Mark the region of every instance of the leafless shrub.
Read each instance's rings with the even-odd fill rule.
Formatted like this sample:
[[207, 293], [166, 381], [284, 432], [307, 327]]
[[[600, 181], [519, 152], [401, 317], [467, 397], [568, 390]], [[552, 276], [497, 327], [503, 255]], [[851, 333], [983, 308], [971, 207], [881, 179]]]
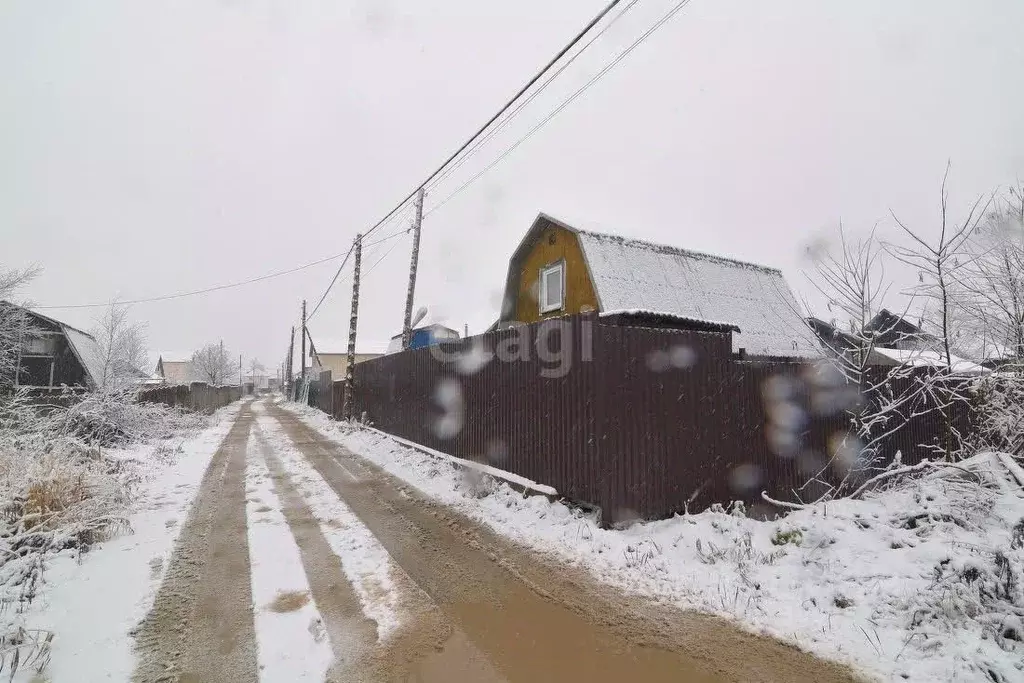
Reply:
[[41, 673], [50, 661], [52, 641], [55, 635], [50, 631], [35, 629], [25, 629], [20, 627], [5, 635], [0, 642], [0, 674], [6, 670], [11, 681], [22, 666], [30, 666], [35, 668], [37, 673]]

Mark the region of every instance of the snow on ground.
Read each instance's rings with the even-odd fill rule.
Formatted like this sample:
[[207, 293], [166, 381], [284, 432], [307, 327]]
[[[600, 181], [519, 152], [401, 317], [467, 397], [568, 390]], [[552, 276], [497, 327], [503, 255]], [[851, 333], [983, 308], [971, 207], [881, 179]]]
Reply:
[[250, 438], [246, 466], [246, 515], [259, 675], [261, 681], [323, 681], [334, 657], [320, 613], [311, 596], [299, 549], [287, 523], [267, 468]]
[[285, 404], [324, 434], [421, 490], [514, 540], [591, 571], [597, 578], [635, 593], [725, 617], [754, 632], [773, 636], [825, 657], [849, 664], [879, 680], [1008, 682], [1024, 680], [1024, 577], [1024, 493], [993, 454], [981, 454], [967, 464], [976, 476], [950, 469], [916, 478], [858, 500], [840, 500], [802, 510], [773, 521], [750, 520], [738, 510], [715, 510], [608, 531], [575, 509], [539, 496], [526, 498], [500, 483], [485, 495], [451, 464], [401, 445], [376, 431], [350, 429], [316, 410]]
[[[359, 598], [364, 614], [376, 623], [378, 641], [384, 642], [395, 632], [400, 622], [401, 596], [392, 579], [393, 572], [399, 571], [394, 561], [374, 535], [347, 506], [323, 478], [294, 446], [275, 420], [268, 418], [261, 405], [253, 407], [258, 423], [275, 453], [281, 460], [294, 485], [308, 504], [332, 550], [339, 558], [344, 572]], [[352, 478], [357, 481], [359, 475], [349, 472]]]
[[[134, 664], [130, 631], [147, 613], [171, 555], [178, 532], [210, 460], [230, 428], [239, 408], [237, 404], [217, 411], [208, 428], [189, 437], [136, 447], [113, 455], [135, 462], [143, 479], [136, 498], [138, 506], [129, 519], [133, 531], [97, 545], [79, 557], [77, 552], [65, 551], [49, 559], [41, 592], [18, 619], [28, 629], [45, 629], [54, 633], [50, 661], [44, 672], [45, 680], [64, 681], [129, 681]], [[31, 681], [35, 672], [32, 667], [21, 667], [14, 681]], [[174, 459], [173, 466], [166, 460], [167, 450]], [[153, 457], [162, 446], [164, 457]]]

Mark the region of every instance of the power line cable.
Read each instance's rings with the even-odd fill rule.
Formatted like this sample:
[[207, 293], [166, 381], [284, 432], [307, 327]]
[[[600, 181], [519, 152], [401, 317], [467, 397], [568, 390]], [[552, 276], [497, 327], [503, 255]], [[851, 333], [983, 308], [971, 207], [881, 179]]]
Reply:
[[355, 246], [355, 243], [353, 243], [335, 273], [330, 283], [311, 312], [306, 318], [307, 323], [316, 313], [332, 288], [336, 282], [339, 276], [350, 257]]
[[128, 305], [176, 299], [205, 294], [238, 287], [287, 275], [341, 258], [344, 254], [336, 254], [331, 256], [285, 270], [278, 271], [241, 281], [195, 290], [160, 296], [122, 301], [118, 300], [99, 303], [64, 305], [57, 305], [35, 306], [34, 309], [74, 309], [104, 307], [110, 306], [112, 302], [119, 305]]
[[382, 261], [402, 242], [396, 241], [380, 258], [369, 267], [363, 275], [368, 276], [378, 264]]
[[[501, 107], [497, 112], [424, 180], [382, 218], [363, 234], [364, 238], [377, 230], [392, 219], [415, 195], [421, 187], [425, 186], [433, 180], [453, 161], [468, 148], [496, 121], [515, 104], [517, 100], [542, 78], [547, 71], [578, 44], [582, 38], [614, 8], [622, 0], [612, 0], [593, 18]], [[200, 295], [222, 290], [234, 288], [300, 271], [342, 257], [341, 253], [286, 270], [271, 273], [246, 280], [202, 289], [166, 295], [118, 302], [127, 305], [169, 300]], [[109, 302], [88, 304], [37, 306], [36, 309], [68, 309], [105, 307]], [[344, 261], [318, 303], [317, 308], [322, 304], [344, 266]], [[344, 255], [347, 262], [351, 249]]]
[[[337, 282], [338, 278], [352, 253], [356, 243], [353, 242], [352, 246], [346, 254], [344, 259], [335, 273], [330, 283], [321, 296], [317, 304], [307, 318], [307, 322], [311, 319], [323, 303], [331, 290]], [[363, 247], [372, 247], [406, 232], [404, 230], [368, 243], [364, 243]], [[402, 217], [395, 217], [400, 219]]]
[[543, 92], [562, 73], [595, 42], [637, 4], [639, 0], [631, 0], [627, 5], [591, 38], [536, 89], [501, 121], [476, 142], [460, 159], [450, 166], [439, 176], [434, 180], [428, 190], [435, 188], [448, 178], [481, 148], [497, 134], [511, 123], [519, 113]]
[[528, 132], [513, 144], [507, 148], [494, 160], [483, 169], [469, 179], [437, 204], [424, 213], [424, 218], [432, 214], [501, 162], [582, 94], [616, 66], [637, 47], [688, 4], [690, 0], [681, 0], [627, 48], [551, 112]]
[[566, 54], [602, 19], [622, 0], [612, 0], [592, 19], [550, 60], [523, 86], [482, 126], [424, 180], [420, 183], [389, 212], [373, 226], [364, 233], [364, 237], [374, 232], [392, 216], [404, 205], [413, 198], [420, 189], [440, 174], [442, 170], [472, 144], [476, 138], [485, 132], [488, 127], [500, 117], [559, 60]]

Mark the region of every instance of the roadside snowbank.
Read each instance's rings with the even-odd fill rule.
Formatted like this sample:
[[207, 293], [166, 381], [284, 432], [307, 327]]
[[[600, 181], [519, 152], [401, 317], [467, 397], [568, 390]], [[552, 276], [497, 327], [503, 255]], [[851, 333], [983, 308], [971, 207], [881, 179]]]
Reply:
[[799, 511], [772, 522], [747, 519], [740, 510], [718, 510], [636, 525], [624, 530], [605, 530], [577, 510], [539, 496], [526, 498], [500, 483], [483, 492], [450, 464], [408, 448], [377, 432], [350, 429], [315, 410], [282, 403], [326, 435], [424, 492], [519, 542], [591, 571], [597, 578], [632, 592], [730, 618], [749, 630], [779, 638], [819, 655], [849, 664], [869, 676], [883, 680], [1015, 681], [1024, 679], [1024, 577], [1024, 492], [992, 453], [979, 455], [968, 463], [976, 478], [954, 469], [919, 477], [858, 500], [840, 500]]
[[[20, 612], [12, 608], [5, 615], [6, 626], [48, 630], [55, 634], [44, 675], [48, 681], [129, 681], [134, 663], [130, 632], [147, 611], [167, 565], [178, 531], [210, 460], [230, 428], [239, 408], [237, 404], [218, 410], [205, 430], [109, 454], [123, 460], [140, 477], [133, 511], [128, 518], [132, 531], [93, 546], [86, 554], [66, 550], [48, 558], [43, 582], [35, 599]], [[32, 681], [36, 668], [22, 665], [14, 681]]]

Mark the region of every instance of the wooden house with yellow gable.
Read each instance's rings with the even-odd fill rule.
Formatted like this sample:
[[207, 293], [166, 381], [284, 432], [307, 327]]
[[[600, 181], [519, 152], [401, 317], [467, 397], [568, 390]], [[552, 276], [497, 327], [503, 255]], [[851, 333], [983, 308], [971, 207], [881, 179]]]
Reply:
[[673, 320], [683, 327], [706, 325], [731, 327], [733, 348], [750, 356], [773, 358], [808, 358], [821, 356], [821, 348], [802, 315], [798, 303], [778, 269], [664, 245], [579, 229], [541, 212], [510, 259], [498, 327], [593, 311], [603, 316], [628, 316], [634, 320], [658, 320], [660, 327]]

